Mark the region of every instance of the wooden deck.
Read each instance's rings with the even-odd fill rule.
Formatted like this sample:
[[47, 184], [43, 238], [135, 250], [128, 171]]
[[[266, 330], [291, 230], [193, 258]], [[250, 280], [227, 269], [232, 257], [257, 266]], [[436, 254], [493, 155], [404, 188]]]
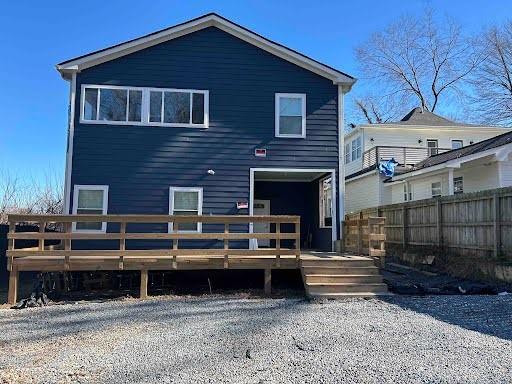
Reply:
[[[220, 216], [116, 215], [9, 215], [10, 230], [8, 236], [7, 266], [10, 273], [8, 298], [10, 303], [16, 302], [18, 275], [20, 271], [39, 271], [43, 272], [58, 271], [141, 270], [141, 298], [147, 295], [147, 271], [158, 270], [236, 269], [261, 269], [265, 271], [265, 291], [270, 293], [271, 269], [293, 269], [302, 268], [305, 264], [312, 268], [317, 261], [321, 267], [337, 268], [351, 266], [357, 268], [358, 263], [365, 266], [373, 265], [372, 259], [360, 256], [342, 255], [330, 252], [300, 251], [300, 216]], [[257, 233], [239, 232], [232, 231], [230, 226], [256, 222], [267, 222], [275, 226], [275, 233]], [[78, 232], [72, 230], [73, 223], [100, 222], [113, 223], [117, 231], [101, 232]], [[273, 248], [231, 248], [231, 242], [243, 240], [252, 242], [254, 238], [270, 240], [275, 244]], [[215, 224], [217, 231], [220, 224], [224, 231], [206, 232], [203, 225], [203, 232], [181, 232], [178, 226], [183, 223], [192, 223]], [[164, 224], [173, 223], [173, 232], [146, 232], [130, 230], [133, 224]], [[170, 247], [163, 249], [155, 249], [153, 245], [143, 249], [127, 249], [127, 242], [140, 241], [161, 241], [168, 240]], [[39, 232], [18, 232], [15, 225], [20, 223], [38, 223]], [[198, 240], [216, 242], [216, 247], [202, 248], [191, 248], [189, 244]], [[16, 248], [16, 240], [34, 240], [38, 246], [30, 248]], [[115, 249], [98, 249], [98, 241], [114, 241]], [[292, 224], [295, 229], [292, 233], [281, 232], [281, 224]], [[292, 241], [293, 248], [281, 248], [282, 240]], [[86, 249], [77, 249], [73, 246], [75, 242], [91, 245]], [[50, 222], [59, 231], [49, 232], [45, 229]], [[180, 248], [183, 241], [188, 241], [187, 248]], [[56, 245], [47, 245], [50, 241], [61, 242]]]

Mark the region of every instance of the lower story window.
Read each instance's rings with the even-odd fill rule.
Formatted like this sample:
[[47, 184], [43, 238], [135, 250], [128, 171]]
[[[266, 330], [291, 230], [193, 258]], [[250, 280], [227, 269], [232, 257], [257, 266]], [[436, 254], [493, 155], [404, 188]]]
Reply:
[[[177, 216], [197, 216], [202, 215], [202, 188], [176, 187], [170, 187], [169, 204], [169, 214]], [[177, 230], [180, 232], [201, 232], [202, 228], [201, 223], [179, 223]], [[171, 222], [169, 228], [170, 233], [176, 228]]]
[[438, 197], [442, 195], [441, 184], [441, 182], [435, 182], [431, 184], [431, 191], [432, 197]]
[[320, 189], [319, 193], [320, 199], [320, 228], [327, 228], [332, 226], [332, 177], [328, 177], [320, 180]]
[[463, 178], [461, 175], [460, 177], [456, 177], [453, 179], [454, 189], [454, 194], [462, 194], [463, 192]]
[[[101, 215], [107, 213], [108, 201], [108, 186], [104, 185], [74, 185], [73, 204], [72, 214], [88, 214]], [[73, 231], [98, 232], [106, 232], [107, 222], [75, 222], [73, 225]]]

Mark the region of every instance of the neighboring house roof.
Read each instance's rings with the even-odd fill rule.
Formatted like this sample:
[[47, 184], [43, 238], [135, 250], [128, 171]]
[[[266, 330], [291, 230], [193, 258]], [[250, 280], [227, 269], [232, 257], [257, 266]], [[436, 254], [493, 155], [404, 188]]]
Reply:
[[266, 38], [215, 13], [210, 13], [183, 23], [134, 39], [71, 59], [57, 64], [56, 68], [64, 78], [69, 79], [72, 73], [80, 72], [82, 70], [129, 54], [197, 31], [209, 27], [216, 27], [232, 35], [258, 47], [274, 55], [329, 79], [335, 83], [345, 85], [348, 89], [356, 82], [355, 78], [298, 52]]
[[507, 145], [511, 145], [504, 153], [507, 155], [512, 149], [512, 136], [512, 132], [508, 132], [477, 143], [458, 149], [453, 150], [436, 155], [434, 155], [418, 163], [412, 168], [396, 176], [392, 179], [386, 180], [391, 182], [409, 176], [409, 174], [417, 173], [421, 171], [429, 171], [429, 168], [436, 167], [436, 169], [440, 166], [446, 165], [455, 166], [457, 162], [485, 156], [496, 153], [496, 150]]
[[464, 147], [435, 155], [434, 155], [416, 164], [412, 170], [422, 169], [441, 164], [445, 162], [481, 152], [508, 144], [512, 144], [512, 132], [507, 132], [507, 133]]
[[467, 126], [470, 124], [464, 124], [455, 122], [433, 113], [420, 107], [416, 107], [404, 116], [400, 121], [392, 123], [387, 123], [385, 124], [406, 125], [417, 125], [440, 126]]

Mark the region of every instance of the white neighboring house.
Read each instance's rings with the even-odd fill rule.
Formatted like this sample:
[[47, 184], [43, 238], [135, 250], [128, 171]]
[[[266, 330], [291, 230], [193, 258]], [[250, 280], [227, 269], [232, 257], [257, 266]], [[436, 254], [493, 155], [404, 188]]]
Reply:
[[[412, 170], [425, 160], [436, 158], [450, 151], [468, 147], [510, 131], [510, 129], [488, 126], [480, 126], [457, 123], [416, 107], [399, 121], [391, 123], [360, 125], [345, 135], [345, 211], [349, 213], [376, 206], [431, 197], [426, 191], [432, 187], [428, 181], [414, 173], [415, 181], [410, 183], [404, 182], [405, 178], [413, 176]], [[385, 161], [393, 158], [399, 163], [393, 182], [384, 182], [387, 178], [379, 174], [377, 168], [380, 161]], [[465, 192], [494, 188], [498, 185], [488, 180], [478, 181], [473, 187], [467, 175]], [[445, 182], [441, 182], [441, 195], [449, 194], [447, 173]], [[404, 174], [403, 179], [398, 180], [399, 174]]]

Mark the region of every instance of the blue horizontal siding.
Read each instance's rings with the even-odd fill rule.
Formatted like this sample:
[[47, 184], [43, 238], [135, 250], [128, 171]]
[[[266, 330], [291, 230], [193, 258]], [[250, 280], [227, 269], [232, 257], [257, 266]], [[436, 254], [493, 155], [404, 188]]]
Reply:
[[[210, 90], [210, 124], [209, 129], [89, 124], [81, 124], [76, 113], [71, 184], [109, 184], [109, 213], [124, 213], [155, 214], [168, 212], [169, 186], [204, 187], [203, 214], [247, 214], [248, 210], [236, 210], [236, 201], [249, 200], [249, 168], [254, 167], [306, 168], [338, 168], [337, 101], [337, 87], [330, 81], [257, 48], [214, 27], [205, 29], [131, 54], [82, 71], [77, 77], [77, 98], [76, 111], [80, 110], [80, 90], [82, 84], [101, 84]], [[305, 93], [307, 97], [307, 137], [303, 139], [274, 138], [274, 112], [275, 94], [279, 93]], [[254, 148], [267, 148], [267, 158], [258, 158], [254, 156]], [[215, 175], [207, 175], [209, 169], [215, 170]]]

